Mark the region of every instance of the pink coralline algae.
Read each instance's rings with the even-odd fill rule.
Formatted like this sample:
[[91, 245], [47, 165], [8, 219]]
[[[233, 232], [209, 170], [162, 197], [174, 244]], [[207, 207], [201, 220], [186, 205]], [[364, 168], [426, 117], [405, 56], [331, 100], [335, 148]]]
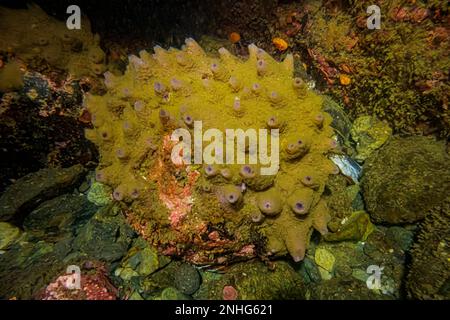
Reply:
[[223, 287], [223, 299], [226, 300], [237, 300], [238, 294], [237, 290], [232, 286], [228, 286], [230, 285]]

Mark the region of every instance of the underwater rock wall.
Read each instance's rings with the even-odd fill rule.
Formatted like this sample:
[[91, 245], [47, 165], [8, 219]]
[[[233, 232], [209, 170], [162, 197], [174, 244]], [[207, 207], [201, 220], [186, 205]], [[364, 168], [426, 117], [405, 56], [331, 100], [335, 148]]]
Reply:
[[[140, 234], [167, 254], [181, 255], [193, 263], [213, 262], [222, 264], [229, 258], [249, 257], [257, 255], [282, 255], [288, 252], [296, 262], [303, 259], [312, 230], [325, 234], [329, 218], [326, 205], [321, 196], [329, 174], [338, 172], [326, 154], [337, 150], [329, 115], [321, 112], [322, 101], [320, 97], [308, 89], [302, 79], [293, 77], [293, 57], [289, 54], [282, 63], [278, 63], [265, 52], [254, 45], [249, 46], [249, 59], [243, 62], [224, 49], [219, 49], [220, 59], [210, 58], [194, 40], [188, 38], [182, 50], [155, 48], [154, 55], [142, 50], [139, 57], [132, 55], [126, 73], [118, 77], [106, 72], [104, 81], [109, 90], [105, 96], [86, 95], [85, 104], [92, 116], [93, 130], [86, 130], [86, 136], [98, 146], [100, 153], [100, 163], [96, 175], [97, 180], [114, 187], [113, 198], [129, 205], [128, 220]], [[223, 132], [227, 129], [280, 129], [280, 169], [276, 175], [261, 175], [262, 163], [250, 164], [232, 164], [184, 165], [172, 162], [170, 157], [174, 141], [169, 140], [174, 129], [183, 128], [191, 131], [195, 121], [202, 121], [203, 130], [215, 128]], [[246, 158], [252, 152], [246, 149]], [[235, 154], [240, 150], [234, 145]]]

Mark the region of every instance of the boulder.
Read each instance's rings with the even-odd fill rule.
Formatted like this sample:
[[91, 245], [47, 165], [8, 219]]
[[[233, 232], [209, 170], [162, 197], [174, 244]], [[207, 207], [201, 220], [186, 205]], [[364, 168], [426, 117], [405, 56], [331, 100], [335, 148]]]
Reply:
[[34, 208], [41, 203], [45, 201], [65, 193], [76, 187], [81, 181], [86, 173], [86, 171], [82, 165], [77, 165], [67, 168], [47, 168], [27, 175], [19, 179], [12, 185], [8, 188], [0, 198], [0, 221], [19, 220], [20, 223], [26, 215]]
[[423, 219], [430, 209], [442, 202], [450, 189], [450, 158], [445, 149], [445, 144], [422, 136], [394, 137], [385, 145], [366, 161], [363, 169], [362, 186], [364, 198], [368, 212], [375, 223], [393, 224], [412, 223]]

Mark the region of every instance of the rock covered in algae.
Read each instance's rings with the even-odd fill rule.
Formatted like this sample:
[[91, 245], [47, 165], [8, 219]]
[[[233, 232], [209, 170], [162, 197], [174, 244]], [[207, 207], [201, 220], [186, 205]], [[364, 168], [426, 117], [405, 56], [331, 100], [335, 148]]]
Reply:
[[21, 233], [20, 229], [16, 227], [11, 224], [4, 222], [0, 222], [0, 250], [2, 250], [6, 249], [18, 239]]
[[259, 261], [248, 261], [234, 264], [223, 274], [208, 272], [203, 272], [203, 282], [199, 290], [194, 294], [194, 298], [200, 300], [274, 300], [272, 299], [284, 300], [305, 299], [305, 284], [301, 276], [292, 265], [285, 261], [273, 261], [273, 270], [269, 270], [263, 262]]
[[4, 192], [0, 198], [0, 221], [8, 221], [14, 219], [23, 219], [29, 211], [44, 201], [52, 198], [72, 189], [79, 184], [85, 175], [86, 171], [83, 166], [78, 164], [69, 168], [47, 168], [27, 175], [19, 179]]
[[422, 224], [419, 233], [417, 243], [413, 245], [411, 252], [412, 261], [411, 268], [408, 275], [406, 285], [408, 294], [410, 298], [419, 299], [448, 300], [450, 297], [450, 271], [449, 267], [450, 259], [450, 251], [448, 245], [450, 241], [450, 196], [447, 199], [437, 206], [433, 208]]
[[[321, 198], [328, 175], [335, 172], [333, 165], [326, 156], [337, 147], [332, 139], [331, 116], [321, 112], [322, 98], [308, 90], [302, 79], [293, 77], [293, 57], [289, 54], [281, 64], [255, 45], [249, 45], [249, 59], [243, 62], [223, 48], [219, 50], [219, 58], [210, 58], [194, 40], [188, 38], [182, 50], [155, 47], [153, 54], [142, 50], [138, 56], [130, 55], [127, 69], [123, 77], [105, 73], [105, 83], [108, 89], [104, 96], [86, 95], [85, 104], [92, 116], [93, 129], [86, 130], [86, 136], [100, 148], [100, 163], [96, 173], [96, 180], [113, 187], [113, 198], [128, 206], [127, 217], [132, 226], [145, 238], [166, 254], [183, 256], [186, 260], [196, 263], [223, 263], [231, 259], [266, 254], [277, 256], [289, 253], [296, 262], [303, 259], [313, 228], [325, 235], [329, 218], [326, 203]], [[170, 140], [174, 130], [182, 128], [192, 136], [182, 137], [184, 145], [197, 148], [199, 123], [203, 132], [203, 155], [214, 155], [215, 163], [185, 163], [189, 151], [180, 148], [183, 161], [173, 161], [172, 150], [181, 144], [178, 139]], [[231, 154], [225, 147], [225, 137], [212, 134], [208, 129], [216, 129], [225, 135], [226, 129], [241, 130], [247, 141], [255, 141], [257, 146], [235, 144], [232, 136]], [[276, 145], [276, 137], [272, 130], [279, 129], [279, 153], [274, 151], [264, 159], [261, 154]], [[280, 159], [278, 169], [264, 176], [264, 169], [269, 167], [277, 154]], [[237, 162], [239, 155], [243, 155], [244, 161]], [[257, 136], [252, 136], [251, 128]]]
[[0, 50], [14, 54], [32, 66], [40, 67], [44, 61], [54, 68], [69, 71], [73, 77], [101, 75], [105, 70], [105, 54], [99, 46], [99, 37], [92, 34], [89, 21], [85, 18], [81, 18], [81, 29], [68, 29], [65, 23], [47, 15], [43, 10], [36, 5], [30, 5], [28, 9], [13, 9], [0, 7]]
[[373, 116], [363, 116], [356, 118], [352, 126], [351, 133], [352, 138], [356, 143], [356, 148], [357, 152], [355, 159], [359, 161], [363, 161], [370, 156], [372, 152], [380, 148], [388, 139], [392, 135], [392, 130], [387, 123], [380, 120]]
[[373, 156], [366, 161], [363, 173], [362, 184], [366, 206], [369, 213], [374, 222], [395, 224], [406, 223], [412, 223], [423, 219], [428, 211], [443, 200], [448, 193], [450, 182], [449, 157], [445, 150], [444, 143], [420, 136], [413, 136], [405, 138], [394, 137]]

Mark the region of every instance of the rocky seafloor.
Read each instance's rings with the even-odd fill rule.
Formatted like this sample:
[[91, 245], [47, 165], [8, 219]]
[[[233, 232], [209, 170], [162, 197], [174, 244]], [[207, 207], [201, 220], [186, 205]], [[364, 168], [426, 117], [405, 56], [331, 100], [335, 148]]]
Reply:
[[[106, 55], [99, 53], [97, 39], [82, 49], [73, 45], [65, 48], [76, 57], [85, 55], [90, 62], [81, 71], [83, 75], [74, 80], [59, 59], [41, 62], [40, 52], [23, 58], [30, 48], [14, 51], [0, 47], [1, 67], [17, 63], [24, 74], [21, 81], [16, 81], [17, 70], [0, 71], [0, 82], [13, 85], [1, 90], [0, 121], [1, 149], [7, 157], [2, 162], [0, 206], [0, 299], [168, 300], [215, 299], [306, 299], [343, 300], [450, 299], [450, 174], [448, 142], [432, 132], [404, 132], [387, 120], [381, 120], [374, 115], [356, 115], [336, 98], [321, 95], [331, 91], [309, 89], [310, 94], [322, 96], [322, 111], [330, 115], [330, 125], [337, 133], [340, 152], [328, 155], [339, 168], [339, 173], [330, 175], [320, 188], [320, 196], [328, 206], [327, 233], [312, 231], [303, 259], [296, 263], [285, 251], [273, 258], [261, 249], [266, 244], [260, 239], [247, 238], [258, 250], [250, 255], [228, 261], [212, 256], [209, 263], [195, 263], [185, 255], [164, 252], [157, 243], [152, 242], [128, 220], [129, 206], [113, 195], [117, 183], [99, 182], [97, 166], [103, 152], [84, 137], [84, 129], [93, 127], [92, 114], [82, 106], [82, 96], [87, 94], [104, 95], [108, 88], [101, 73], [107, 69], [119, 76], [127, 64], [119, 44], [101, 43]], [[248, 5], [244, 0], [216, 20], [223, 26], [214, 37], [204, 37], [198, 41], [209, 55], [224, 45], [238, 57], [247, 56], [246, 46], [216, 37], [231, 31], [229, 17], [236, 11], [248, 12]], [[287, 22], [270, 24], [269, 30], [260, 30], [260, 20], [240, 21], [239, 27], [247, 26], [241, 37], [256, 42], [279, 59], [284, 53], [269, 50], [270, 36], [295, 23], [296, 17]], [[312, 74], [306, 74], [303, 66], [296, 63], [294, 73], [310, 84], [323, 80]], [[273, 7], [278, 17], [296, 11], [290, 3]], [[222, 236], [228, 228], [219, 223], [208, 234], [219, 231]], [[204, 243], [220, 243], [221, 238], [209, 237]], [[81, 281], [79, 289], [69, 287], [76, 280]], [[74, 265], [81, 275], [78, 279], [72, 272]], [[129, 54], [137, 52], [127, 48], [122, 50]], [[231, 230], [245, 230], [239, 225]], [[442, 23], [438, 18], [434, 18], [433, 23]]]

